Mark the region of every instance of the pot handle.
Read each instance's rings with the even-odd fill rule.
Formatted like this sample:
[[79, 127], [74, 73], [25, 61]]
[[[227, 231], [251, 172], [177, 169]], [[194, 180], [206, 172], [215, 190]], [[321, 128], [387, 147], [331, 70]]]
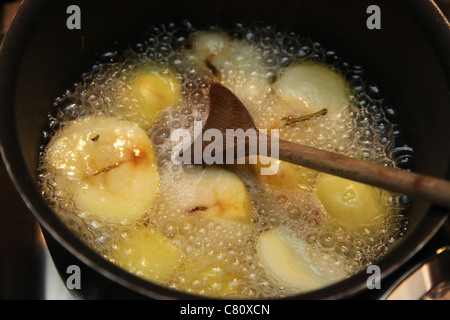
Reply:
[[450, 245], [438, 249], [428, 260], [419, 264], [413, 268], [389, 289], [382, 298], [388, 300], [450, 300]]

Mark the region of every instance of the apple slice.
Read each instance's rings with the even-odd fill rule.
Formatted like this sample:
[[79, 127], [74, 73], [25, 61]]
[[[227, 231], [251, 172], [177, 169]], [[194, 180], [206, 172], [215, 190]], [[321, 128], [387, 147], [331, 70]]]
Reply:
[[155, 153], [152, 147], [150, 140], [145, 131], [132, 122], [106, 117], [84, 117], [69, 123], [52, 139], [46, 149], [46, 154], [50, 167], [57, 174], [63, 177], [61, 188], [67, 188], [73, 196], [76, 205], [79, 210], [84, 211], [104, 219], [125, 220], [138, 218], [144, 211], [150, 207], [156, 197], [159, 186], [159, 178], [155, 161]]

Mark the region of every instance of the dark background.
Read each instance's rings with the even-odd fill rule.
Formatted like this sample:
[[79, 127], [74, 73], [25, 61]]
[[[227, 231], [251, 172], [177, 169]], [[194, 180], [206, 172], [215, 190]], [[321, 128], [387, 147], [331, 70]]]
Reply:
[[[0, 299], [46, 299], [44, 277], [46, 246], [39, 228], [31, 214], [21, 200], [10, 180], [3, 162], [0, 160]], [[7, 29], [21, 1], [10, 1], [0, 0], [0, 41]], [[450, 223], [449, 221], [430, 244], [421, 253], [424, 257], [443, 245], [449, 245]], [[448, 18], [450, 15], [450, 0], [437, 0], [435, 1]]]

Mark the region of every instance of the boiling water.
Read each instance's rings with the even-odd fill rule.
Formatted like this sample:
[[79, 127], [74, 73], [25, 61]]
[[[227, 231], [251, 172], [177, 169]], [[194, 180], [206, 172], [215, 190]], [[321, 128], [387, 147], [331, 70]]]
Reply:
[[[105, 53], [89, 73], [83, 74], [82, 80], [55, 101], [54, 111], [49, 116], [49, 127], [45, 132], [41, 155], [40, 177], [43, 195], [65, 223], [105, 258], [122, 266], [120, 252], [127, 243], [123, 241], [138, 228], [151, 227], [161, 232], [183, 251], [183, 260], [172, 274], [162, 281], [168, 287], [201, 295], [252, 298], [289, 296], [306, 290], [279, 281], [265, 271], [257, 254], [256, 244], [261, 233], [281, 225], [296, 242], [302, 243], [301, 250], [315, 272], [332, 281], [348, 277], [377, 261], [406, 230], [406, 218], [401, 214], [406, 198], [391, 194], [384, 196], [389, 212], [386, 218], [371, 227], [346, 228], [333, 225], [314, 193], [314, 184], [293, 190], [262, 184], [246, 165], [226, 165], [227, 169], [236, 173], [243, 181], [251, 199], [253, 217], [251, 225], [208, 219], [186, 212], [183, 203], [193, 196], [189, 174], [204, 169], [200, 166], [175, 164], [169, 159], [174, 144], [169, 138], [171, 130], [181, 128], [191, 129], [194, 121], [206, 119], [208, 83], [215, 76], [199, 67], [190, 58], [189, 35], [197, 29], [189, 23], [178, 24], [161, 25], [151, 28], [144, 40], [127, 51]], [[345, 62], [333, 51], [323, 48], [320, 44], [291, 33], [281, 32], [270, 26], [239, 25], [227, 30], [228, 36], [246, 41], [253, 49], [250, 56], [237, 57], [227, 65], [227, 72], [220, 75], [220, 82], [231, 89], [244, 102], [259, 128], [279, 127], [283, 117], [290, 116], [289, 107], [275, 97], [271, 84], [277, 80], [282, 69], [294, 63], [305, 62], [324, 64], [347, 79], [350, 87], [347, 115], [333, 120], [327, 115], [310, 119], [297, 126], [285, 126], [281, 125], [280, 138], [391, 166], [398, 166], [408, 162], [409, 156], [406, 152], [394, 152], [398, 133], [393, 121], [393, 111], [386, 107], [377, 87], [365, 81], [363, 68]], [[46, 162], [45, 145], [68, 122], [88, 114], [105, 115], [134, 120], [147, 129], [157, 156], [160, 178], [160, 189], [156, 201], [137, 223], [106, 223], [87, 212], [77, 210], [69, 192], [59, 184], [58, 177]], [[149, 123], [133, 114], [133, 101], [124, 93], [138, 70], [148, 65], [156, 65], [163, 71], [174, 72], [182, 84], [183, 101], [164, 111], [155, 123]], [[268, 79], [264, 85], [254, 87], [254, 79]], [[314, 173], [306, 171], [304, 179], [313, 179]]]

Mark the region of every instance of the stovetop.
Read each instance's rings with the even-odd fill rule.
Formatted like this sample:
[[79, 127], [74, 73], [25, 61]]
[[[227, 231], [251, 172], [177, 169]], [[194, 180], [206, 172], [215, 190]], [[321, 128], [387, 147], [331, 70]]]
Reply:
[[[38, 224], [21, 199], [10, 180], [2, 161], [0, 161], [0, 295], [0, 299], [29, 299], [52, 300], [63, 300], [74, 299], [69, 293], [57, 272], [51, 258]], [[450, 220], [443, 227], [433, 239], [409, 262], [400, 270], [401, 274], [418, 265], [441, 248], [450, 245]], [[4, 4], [0, 13], [3, 17], [0, 31], [5, 31], [11, 18], [18, 6], [19, 1], [11, 1]], [[450, 299], [450, 278], [440, 282], [440, 287], [436, 289], [444, 292], [439, 298]], [[416, 293], [409, 287], [405, 296], [403, 292], [398, 292], [394, 298], [401, 299], [416, 299], [423, 296], [418, 292]], [[450, 13], [450, 0], [442, 0], [438, 2], [446, 13]], [[430, 280], [428, 274], [415, 276], [424, 283]], [[417, 283], [413, 289], [424, 290]], [[426, 271], [431, 269], [421, 268]]]

